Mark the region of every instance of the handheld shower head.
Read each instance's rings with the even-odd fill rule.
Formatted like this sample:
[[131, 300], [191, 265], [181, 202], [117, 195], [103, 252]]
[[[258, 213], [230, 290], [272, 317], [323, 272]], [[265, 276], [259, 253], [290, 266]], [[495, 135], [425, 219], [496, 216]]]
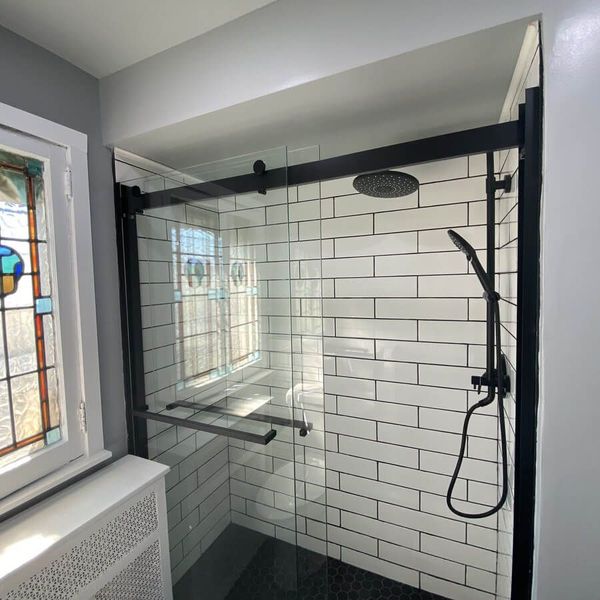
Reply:
[[457, 248], [464, 253], [467, 259], [471, 263], [476, 274], [486, 294], [489, 299], [494, 299], [497, 295], [494, 289], [493, 282], [491, 282], [486, 272], [482, 266], [473, 247], [461, 236], [452, 230], [448, 230], [447, 232], [450, 238]]

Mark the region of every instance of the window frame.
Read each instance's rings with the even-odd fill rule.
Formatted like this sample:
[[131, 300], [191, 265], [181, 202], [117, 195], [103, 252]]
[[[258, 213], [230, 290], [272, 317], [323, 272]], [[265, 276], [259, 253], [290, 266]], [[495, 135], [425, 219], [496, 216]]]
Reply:
[[[11, 130], [15, 133], [36, 138], [47, 143], [64, 148], [66, 162], [64, 191], [67, 196], [67, 207], [70, 211], [70, 223], [55, 232], [57, 237], [63, 233], [71, 238], [70, 295], [73, 301], [69, 311], [69, 318], [59, 323], [61, 336], [65, 334], [76, 340], [70, 356], [75, 355], [75, 364], [71, 367], [76, 371], [77, 389], [70, 393], [80, 397], [66, 399], [72, 411], [75, 405], [85, 416], [86, 430], [81, 432], [81, 451], [78, 457], [47, 473], [0, 500], [0, 518], [7, 513], [11, 513], [28, 503], [110, 458], [112, 454], [105, 449], [102, 426], [97, 330], [94, 285], [87, 155], [87, 135], [0, 102], [0, 125]], [[46, 210], [54, 212], [51, 201]], [[20, 465], [17, 469], [24, 469], [29, 465]], [[30, 462], [35, 463], [35, 455]]]

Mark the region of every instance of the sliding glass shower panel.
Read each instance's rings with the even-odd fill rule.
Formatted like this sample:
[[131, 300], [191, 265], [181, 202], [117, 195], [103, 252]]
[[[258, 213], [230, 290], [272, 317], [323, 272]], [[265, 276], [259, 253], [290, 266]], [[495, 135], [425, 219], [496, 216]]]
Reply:
[[[323, 427], [320, 355], [320, 311], [291, 294], [299, 263], [290, 262], [290, 234], [298, 245], [298, 227], [290, 226], [288, 192], [285, 180], [288, 153], [283, 148], [125, 183], [140, 186], [144, 210], [136, 215], [146, 410], [135, 421], [147, 424], [147, 457], [171, 466], [167, 482], [172, 573], [176, 598], [192, 598], [201, 592], [205, 598], [249, 598], [260, 589], [260, 598], [279, 598], [283, 594], [295, 594], [299, 583], [309, 571], [314, 579], [324, 559], [297, 560], [298, 522], [305, 528], [307, 520], [296, 511], [312, 497], [319, 505], [319, 522], [325, 522]], [[249, 173], [251, 191], [227, 188], [228, 178]], [[277, 186], [261, 191], [262, 169], [279, 177]], [[302, 357], [302, 347], [312, 344], [313, 356], [310, 367]], [[308, 481], [313, 463], [320, 466], [313, 482]], [[297, 328], [308, 327], [305, 337]], [[320, 435], [312, 435], [316, 423]]]

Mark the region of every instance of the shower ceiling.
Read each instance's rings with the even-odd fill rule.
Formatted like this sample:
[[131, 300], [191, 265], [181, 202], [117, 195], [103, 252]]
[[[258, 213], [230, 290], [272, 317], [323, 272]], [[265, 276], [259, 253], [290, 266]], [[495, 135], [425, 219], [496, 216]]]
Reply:
[[159, 129], [119, 142], [120, 147], [175, 168], [179, 168], [263, 149], [286, 145], [295, 148], [319, 144], [322, 158], [428, 136], [494, 123], [498, 121], [527, 25], [529, 19], [510, 23], [407, 53], [303, 85], [295, 85], [290, 80], [290, 89]]

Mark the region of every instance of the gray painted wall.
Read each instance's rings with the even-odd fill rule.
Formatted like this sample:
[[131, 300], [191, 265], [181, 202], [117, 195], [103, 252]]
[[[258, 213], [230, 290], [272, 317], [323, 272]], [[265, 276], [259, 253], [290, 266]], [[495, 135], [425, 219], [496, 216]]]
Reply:
[[98, 80], [42, 48], [7, 30], [0, 27], [0, 101], [87, 134], [89, 147], [89, 173], [97, 319], [105, 446], [118, 457], [127, 451], [124, 407], [123, 369], [121, 346], [119, 298], [112, 182], [111, 152], [101, 143], [101, 131]]

